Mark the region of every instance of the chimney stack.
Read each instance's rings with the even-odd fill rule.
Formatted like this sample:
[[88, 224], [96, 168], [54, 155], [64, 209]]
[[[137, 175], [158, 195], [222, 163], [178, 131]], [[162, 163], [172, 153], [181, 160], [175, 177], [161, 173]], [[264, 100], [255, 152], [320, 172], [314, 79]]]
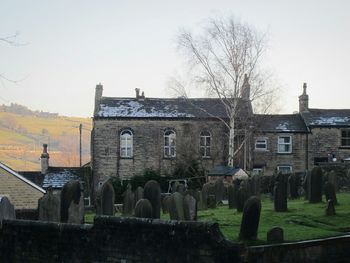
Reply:
[[244, 81], [242, 87], [241, 94], [242, 99], [249, 100], [250, 100], [250, 89], [249, 78], [247, 74], [245, 74], [244, 77]]
[[309, 96], [307, 94], [307, 83], [304, 83], [303, 86], [303, 91], [302, 95], [299, 96], [299, 113], [304, 113], [309, 111]]
[[103, 91], [103, 85], [100, 83], [96, 85], [95, 94], [95, 99], [94, 112], [94, 116], [97, 115], [97, 114], [99, 110], [100, 102], [102, 97]]
[[49, 155], [47, 149], [48, 145], [47, 144], [43, 144], [43, 153], [41, 155], [41, 174], [46, 174], [48, 170], [49, 166]]
[[135, 88], [136, 96], [136, 100], [144, 100], [145, 98], [145, 97], [143, 90], [140, 96], [140, 89], [139, 88]]

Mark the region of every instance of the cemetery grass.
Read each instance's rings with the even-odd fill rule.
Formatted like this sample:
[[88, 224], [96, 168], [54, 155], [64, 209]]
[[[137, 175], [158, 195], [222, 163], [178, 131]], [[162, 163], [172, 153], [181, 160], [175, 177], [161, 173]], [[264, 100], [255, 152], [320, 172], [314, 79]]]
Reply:
[[[326, 203], [324, 201], [316, 204], [311, 204], [302, 198], [294, 200], [288, 200], [288, 212], [274, 212], [273, 203], [268, 196], [262, 196], [262, 207], [258, 232], [258, 240], [247, 244], [252, 245], [263, 244], [267, 243], [266, 238], [267, 231], [273, 227], [282, 227], [284, 231], [284, 236], [285, 242], [289, 242], [322, 238], [343, 235], [350, 231], [350, 193], [339, 193], [337, 197], [339, 205], [335, 206], [336, 212], [336, 216], [325, 216]], [[227, 205], [222, 205], [214, 209], [210, 209], [203, 211], [198, 211], [198, 221], [210, 221], [218, 223], [221, 231], [226, 238], [234, 242], [240, 242], [238, 239], [242, 214], [235, 209], [229, 209]], [[85, 216], [86, 223], [93, 223], [94, 213], [87, 213]], [[169, 220], [169, 214], [161, 214], [161, 219]], [[120, 216], [120, 214], [115, 215]]]

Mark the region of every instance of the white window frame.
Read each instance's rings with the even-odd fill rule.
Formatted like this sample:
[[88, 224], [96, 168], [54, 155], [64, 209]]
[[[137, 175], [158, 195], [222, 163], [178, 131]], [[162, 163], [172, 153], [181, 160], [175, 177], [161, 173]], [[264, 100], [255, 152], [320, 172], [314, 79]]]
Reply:
[[[292, 173], [293, 169], [292, 171], [292, 166], [290, 165], [278, 165], [277, 168], [277, 172], [283, 171], [281, 172], [284, 173], [289, 174], [287, 173]], [[289, 168], [289, 172], [282, 172], [285, 171], [283, 168], [287, 168], [288, 167]], [[282, 171], [281, 169], [282, 167]]]
[[167, 129], [164, 133], [164, 158], [172, 158], [176, 157], [176, 133], [175, 131], [171, 129]]
[[129, 129], [125, 129], [121, 131], [120, 136], [120, 157], [123, 158], [132, 158], [133, 156], [133, 132]]
[[253, 168], [252, 172], [253, 174], [262, 175], [264, 171], [265, 170], [261, 167], [262, 168]]
[[[200, 154], [202, 158], [210, 158], [211, 156], [211, 133], [207, 131], [202, 131], [200, 134], [200, 143], [199, 141], [200, 147]], [[205, 143], [202, 143], [203, 142]]]
[[[278, 153], [287, 154], [292, 153], [292, 136], [290, 135], [280, 135], [279, 137], [278, 135], [277, 144], [277, 151]], [[289, 146], [289, 150], [287, 151], [282, 151], [280, 150], [280, 146]], [[287, 138], [285, 137], [289, 137], [289, 142], [285, 143], [287, 142], [281, 142], [282, 137], [283, 138]]]
[[[256, 138], [255, 143], [255, 150], [260, 151], [267, 151], [267, 138], [266, 138], [258, 137], [260, 138]], [[265, 147], [264, 148], [260, 148], [256, 146], [258, 145], [265, 145]]]
[[[340, 141], [341, 145], [340, 143], [341, 147], [343, 147], [350, 148], [350, 144], [349, 142], [349, 144], [343, 144], [343, 140], [348, 140], [350, 142], [350, 133], [350, 129], [341, 129], [341, 143]], [[343, 132], [349, 133], [348, 136], [343, 137]]]

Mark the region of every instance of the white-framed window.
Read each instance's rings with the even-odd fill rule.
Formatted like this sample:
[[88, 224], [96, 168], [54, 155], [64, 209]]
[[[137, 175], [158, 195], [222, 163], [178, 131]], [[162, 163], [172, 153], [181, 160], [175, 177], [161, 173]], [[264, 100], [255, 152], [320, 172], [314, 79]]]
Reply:
[[172, 158], [176, 156], [176, 134], [174, 130], [169, 130], [171, 129], [164, 131], [164, 157], [168, 158]]
[[278, 136], [278, 142], [277, 149], [278, 153], [292, 153], [292, 136]]
[[350, 147], [350, 129], [342, 129], [341, 132], [341, 146], [344, 147]]
[[127, 129], [125, 130], [123, 130], [120, 135], [120, 156], [123, 158], [132, 158], [133, 156], [133, 133], [131, 130]]
[[257, 138], [255, 141], [255, 150], [257, 150], [266, 151], [267, 149], [267, 139], [265, 138]]
[[288, 165], [279, 165], [277, 166], [277, 170], [278, 174], [280, 172], [284, 174], [287, 174], [292, 172], [292, 166]]
[[263, 168], [262, 167], [260, 168], [253, 168], [252, 173], [252, 174], [256, 175], [260, 175], [263, 174]]
[[201, 157], [205, 158], [209, 158], [211, 155], [211, 135], [209, 132], [205, 131], [204, 131], [200, 133], [200, 153]]

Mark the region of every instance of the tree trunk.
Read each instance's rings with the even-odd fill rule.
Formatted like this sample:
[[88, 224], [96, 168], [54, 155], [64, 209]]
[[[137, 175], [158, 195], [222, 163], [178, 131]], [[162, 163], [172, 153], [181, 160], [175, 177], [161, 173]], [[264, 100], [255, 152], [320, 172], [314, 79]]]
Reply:
[[235, 149], [234, 141], [235, 133], [234, 129], [235, 127], [235, 122], [233, 116], [230, 120], [230, 124], [229, 139], [229, 153], [228, 162], [228, 166], [233, 167], [234, 165], [234, 161], [233, 161]]

